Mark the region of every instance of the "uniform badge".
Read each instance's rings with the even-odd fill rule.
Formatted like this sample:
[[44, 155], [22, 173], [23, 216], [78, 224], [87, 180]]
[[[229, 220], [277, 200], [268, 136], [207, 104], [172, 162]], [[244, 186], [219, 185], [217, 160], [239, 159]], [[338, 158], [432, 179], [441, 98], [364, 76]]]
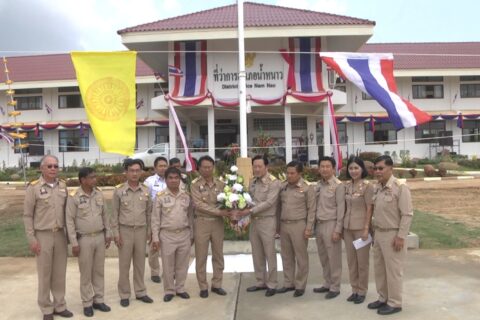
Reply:
[[40, 189], [40, 194], [43, 195], [48, 193], [46, 189], [43, 187]]
[[167, 196], [167, 197], [164, 198], [164, 203], [168, 204], [171, 203], [171, 198]]
[[87, 201], [86, 197], [82, 197], [84, 196], [80, 197], [79, 201], [81, 205], [82, 204], [87, 203]]

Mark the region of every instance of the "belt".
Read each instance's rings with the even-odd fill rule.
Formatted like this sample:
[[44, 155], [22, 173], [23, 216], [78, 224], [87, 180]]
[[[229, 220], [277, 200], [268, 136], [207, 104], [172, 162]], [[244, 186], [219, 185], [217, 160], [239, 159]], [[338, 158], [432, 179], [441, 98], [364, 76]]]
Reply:
[[385, 232], [392, 231], [397, 231], [400, 229], [398, 228], [384, 228], [376, 227], [376, 226], [374, 227], [375, 231]]
[[270, 215], [266, 216], [252, 216], [250, 217], [254, 220], [258, 220], [262, 219], [276, 217], [273, 215]]
[[120, 224], [120, 226], [134, 229], [134, 230], [137, 229], [146, 228], [146, 225], [137, 225], [131, 226], [133, 225], [128, 225]]
[[221, 218], [220, 217], [216, 218], [218, 217], [209, 217], [199, 216], [197, 215], [193, 218], [198, 219], [199, 219], [207, 221], [217, 221]]
[[317, 220], [316, 223], [321, 224], [333, 221], [336, 221], [336, 219], [332, 219], [330, 220]]
[[281, 222], [284, 223], [288, 224], [293, 223], [295, 223], [301, 221], [305, 221], [305, 219], [301, 219], [291, 220], [281, 219]]
[[165, 231], [173, 233], [177, 233], [177, 234], [190, 228], [188, 227], [183, 227], [185, 228], [171, 229], [162, 229], [159, 231]]
[[104, 233], [104, 230], [102, 230], [100, 231], [88, 233], [83, 233], [79, 235], [83, 237], [84, 236], [93, 237], [98, 235]]

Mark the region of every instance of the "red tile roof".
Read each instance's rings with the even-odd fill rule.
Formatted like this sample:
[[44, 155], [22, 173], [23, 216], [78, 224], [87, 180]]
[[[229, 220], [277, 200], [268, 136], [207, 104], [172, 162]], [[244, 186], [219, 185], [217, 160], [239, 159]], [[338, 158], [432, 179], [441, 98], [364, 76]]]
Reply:
[[[74, 68], [69, 54], [53, 54], [49, 55], [23, 56], [11, 57], [7, 57], [7, 63], [10, 74], [10, 78], [15, 82], [38, 81], [47, 81], [70, 80], [76, 79]], [[137, 57], [137, 65], [136, 76], [146, 76], [153, 75], [153, 70]], [[0, 82], [5, 82], [5, 75], [2, 67], [0, 70]]]
[[395, 61], [395, 69], [451, 69], [474, 68], [480, 68], [480, 42], [451, 42], [445, 43], [434, 42], [430, 43], [388, 43], [366, 44], [358, 51], [373, 53], [393, 53]]
[[[244, 2], [244, 21], [245, 27], [263, 27], [296, 26], [331, 25], [375, 25], [374, 21], [320, 12], [283, 7], [258, 3]], [[156, 31], [179, 30], [227, 28], [237, 28], [237, 5], [233, 4], [226, 6], [220, 7], [166, 19], [154, 22], [126, 28], [118, 31], [118, 34], [123, 34], [131, 32], [145, 32]]]

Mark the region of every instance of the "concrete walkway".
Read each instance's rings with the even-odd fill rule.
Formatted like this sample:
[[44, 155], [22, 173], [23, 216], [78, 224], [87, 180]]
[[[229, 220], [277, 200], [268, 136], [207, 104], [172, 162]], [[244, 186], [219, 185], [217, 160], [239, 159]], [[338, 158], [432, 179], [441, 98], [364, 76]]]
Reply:
[[[106, 262], [106, 303], [113, 307], [110, 313], [95, 312], [94, 319], [134, 319], [138, 320], [171, 319], [202, 319], [215, 320], [236, 319], [241, 320], [264, 319], [356, 319], [383, 319], [373, 311], [367, 309], [366, 304], [376, 299], [372, 263], [371, 265], [370, 289], [365, 304], [355, 305], [344, 301], [350, 295], [345, 257], [341, 293], [339, 297], [330, 301], [325, 300], [322, 294], [313, 294], [312, 289], [321, 284], [321, 269], [316, 253], [310, 253], [310, 272], [306, 294], [299, 298], [293, 298], [291, 292], [269, 298], [265, 297], [263, 292], [248, 293], [244, 290], [255, 283], [253, 273], [225, 273], [224, 278], [224, 287], [229, 294], [224, 298], [211, 293], [208, 299], [199, 298], [195, 274], [189, 274], [187, 281], [187, 290], [192, 297], [189, 301], [175, 298], [169, 303], [163, 303], [163, 286], [150, 282], [148, 266], [146, 273], [146, 281], [148, 293], [155, 301], [152, 305], [147, 305], [132, 299], [130, 307], [126, 308], [120, 307], [116, 286], [118, 274], [118, 262], [116, 258], [108, 258]], [[418, 250], [409, 252], [405, 271], [404, 294], [404, 310], [400, 313], [386, 318], [395, 319], [480, 320], [480, 249], [475, 250], [444, 250], [440, 251]], [[37, 281], [34, 258], [0, 258], [0, 300], [2, 304], [0, 319], [20, 320], [41, 319], [41, 314], [36, 303]], [[67, 292], [66, 296], [68, 307], [75, 315], [73, 319], [85, 319], [80, 299], [78, 266], [75, 258], [69, 258], [67, 273]], [[279, 286], [283, 285], [283, 275], [279, 272]]]

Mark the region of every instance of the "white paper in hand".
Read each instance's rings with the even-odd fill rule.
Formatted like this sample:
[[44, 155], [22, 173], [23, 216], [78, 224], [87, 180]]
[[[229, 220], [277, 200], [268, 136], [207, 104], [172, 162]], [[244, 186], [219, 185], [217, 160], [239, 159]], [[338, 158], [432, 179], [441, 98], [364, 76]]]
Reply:
[[356, 240], [353, 241], [353, 244], [356, 250], [357, 250], [364, 247], [372, 242], [372, 238], [370, 234], [368, 234], [368, 238], [365, 241], [360, 238]]

